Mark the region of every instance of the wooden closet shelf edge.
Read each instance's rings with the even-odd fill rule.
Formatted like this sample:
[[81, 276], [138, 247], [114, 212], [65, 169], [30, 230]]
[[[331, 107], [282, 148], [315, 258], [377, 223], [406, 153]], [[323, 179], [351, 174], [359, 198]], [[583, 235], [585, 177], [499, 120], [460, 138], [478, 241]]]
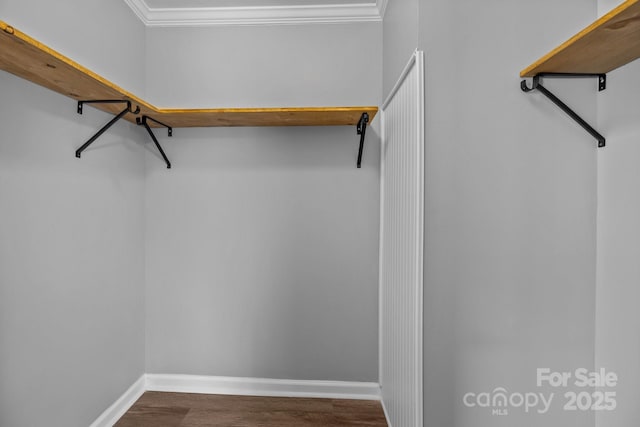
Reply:
[[609, 12], [525, 69], [520, 72], [520, 77], [532, 77], [541, 73], [566, 73], [603, 74], [614, 70], [640, 57], [640, 0], [627, 0]]

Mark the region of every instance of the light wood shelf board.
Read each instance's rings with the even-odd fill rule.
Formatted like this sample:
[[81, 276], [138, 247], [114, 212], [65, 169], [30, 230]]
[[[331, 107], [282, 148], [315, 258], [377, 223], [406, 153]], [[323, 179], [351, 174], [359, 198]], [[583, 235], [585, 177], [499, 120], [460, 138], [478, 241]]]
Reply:
[[[0, 68], [8, 72], [76, 100], [105, 99], [124, 99], [131, 100], [133, 104], [152, 110], [154, 108], [142, 100], [54, 50], [40, 43], [34, 39], [5, 23], [0, 20]], [[120, 105], [108, 105], [94, 104], [95, 107], [110, 113], [116, 113], [124, 108]], [[129, 113], [126, 118], [135, 123], [135, 117]]]
[[204, 127], [227, 126], [319, 126], [356, 125], [364, 112], [368, 113], [370, 123], [377, 112], [377, 107], [324, 107], [306, 108], [265, 108], [243, 109], [193, 109], [189, 110], [165, 109], [158, 110], [158, 120], [172, 124], [176, 127]]
[[607, 73], [640, 57], [640, 0], [627, 0], [558, 47], [520, 72], [520, 77], [532, 77], [541, 73], [571, 73], [602, 74]]

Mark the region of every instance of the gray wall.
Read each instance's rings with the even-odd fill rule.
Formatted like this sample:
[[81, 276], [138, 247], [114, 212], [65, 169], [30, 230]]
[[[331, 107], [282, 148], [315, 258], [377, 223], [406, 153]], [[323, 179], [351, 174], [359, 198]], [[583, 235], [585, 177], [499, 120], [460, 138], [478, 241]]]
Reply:
[[[75, 103], [69, 99], [1, 71], [0, 84], [3, 101], [0, 106], [0, 289], [0, 426], [86, 427], [144, 373], [144, 151], [139, 141], [139, 130], [128, 124], [118, 124], [85, 152], [81, 160], [75, 158], [74, 151], [110, 117], [89, 107], [81, 117], [75, 113]], [[142, 90], [143, 29], [123, 2], [42, 1], [7, 0], [0, 2], [0, 15], [2, 19], [134, 91]], [[118, 22], [118, 32], [112, 31], [113, 22]], [[108, 32], [110, 41], [103, 39]]]
[[[519, 88], [518, 71], [592, 21], [596, 14], [595, 1], [541, 2], [535, 3], [495, 1], [419, 1], [419, 37], [408, 47], [405, 37], [416, 23], [408, 11], [395, 29], [385, 26], [384, 71], [400, 70], [395, 50], [425, 49], [426, 61], [426, 123], [425, 372], [425, 426], [475, 427], [494, 426], [594, 426], [594, 414], [562, 412], [563, 391], [559, 393], [549, 415], [529, 414], [513, 409], [507, 417], [492, 416], [490, 409], [465, 407], [461, 399], [466, 392], [492, 391], [503, 386], [510, 393], [536, 391], [536, 367], [569, 370], [594, 366], [596, 223], [596, 148], [592, 139], [540, 94], [524, 95]], [[587, 119], [596, 120], [594, 82], [548, 82], [548, 86], [577, 108]], [[384, 76], [385, 88], [390, 87], [398, 76]], [[399, 2], [388, 2], [392, 17]]]
[[[238, 128], [176, 129], [173, 139], [162, 138], [174, 168], [168, 172], [156, 154], [147, 154], [146, 208], [147, 212], [147, 370], [151, 373], [172, 373], [304, 379], [377, 381], [377, 295], [379, 192], [378, 117], [368, 133], [362, 170], [355, 169], [358, 139], [354, 127], [300, 128]], [[378, 105], [381, 85], [381, 24], [270, 26], [147, 30], [148, 91], [158, 105], [213, 107], [267, 107], [345, 105]]]
[[419, 22], [418, 5], [418, 0], [389, 0], [383, 20], [383, 77], [382, 96], [384, 101], [389, 93], [396, 83], [411, 55], [417, 47]]
[[[636, 61], [609, 74], [608, 89], [598, 95], [598, 128], [607, 138], [607, 147], [598, 151], [598, 271], [596, 341], [596, 367], [601, 366], [616, 372], [620, 379], [617, 387], [618, 407], [616, 411], [598, 414], [597, 423], [598, 427], [620, 427], [640, 424], [640, 409], [636, 402], [637, 388], [640, 383], [640, 342], [638, 338], [640, 327], [640, 312], [636, 306], [640, 296], [640, 272], [638, 260], [640, 256], [640, 195], [638, 191], [640, 180], [640, 126], [638, 120], [640, 116], [640, 102], [637, 96], [637, 77], [640, 70], [640, 62]], [[598, 5], [600, 14], [606, 13], [621, 1], [599, 0]]]
[[[596, 3], [574, 0], [566, 2], [540, 1], [535, 7], [523, 2], [420, 2], [420, 46], [426, 50], [427, 136], [425, 340], [425, 409], [427, 426], [593, 426], [593, 413], [562, 412], [564, 390], [556, 391], [557, 399], [549, 415], [527, 414], [515, 410], [507, 417], [493, 417], [488, 410], [464, 408], [461, 399], [462, 394], [504, 387], [510, 392], [536, 391], [536, 368], [543, 367], [565, 372], [594, 365], [596, 219], [596, 147], [592, 139], [540, 94], [524, 95], [519, 88], [518, 71], [594, 20]], [[548, 81], [548, 85], [592, 122], [596, 118], [593, 82]]]

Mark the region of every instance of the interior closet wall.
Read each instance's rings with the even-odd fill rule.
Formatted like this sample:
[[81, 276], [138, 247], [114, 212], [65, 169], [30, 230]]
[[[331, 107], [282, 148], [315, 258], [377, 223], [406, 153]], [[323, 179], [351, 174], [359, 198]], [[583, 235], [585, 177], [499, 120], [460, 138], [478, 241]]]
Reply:
[[[518, 71], [594, 20], [597, 2], [577, 0], [558, 3], [550, 0], [535, 3], [495, 1], [465, 2], [418, 0], [418, 23], [406, 5], [404, 18], [397, 17], [384, 27], [384, 71], [398, 69], [393, 49], [413, 50], [399, 34], [408, 26], [419, 25], [419, 38], [413, 42], [426, 51], [425, 256], [424, 393], [426, 426], [485, 427], [508, 426], [594, 426], [594, 414], [587, 412], [564, 412], [561, 395], [546, 415], [509, 408], [509, 416], [494, 416], [489, 408], [467, 408], [463, 402], [464, 393], [490, 391], [502, 386], [510, 393], [536, 391], [548, 393], [554, 390], [536, 387], [536, 369], [547, 367], [558, 371], [594, 366], [596, 223], [596, 146], [589, 136], [540, 94], [523, 94], [519, 87]], [[548, 85], [591, 122], [597, 117], [593, 81], [548, 81]], [[390, 1], [388, 13], [393, 14], [398, 2]], [[395, 79], [385, 74], [384, 83]]]
[[[144, 372], [144, 158], [139, 129], [124, 122], [115, 126], [77, 160], [73, 151], [108, 120], [109, 116], [88, 107], [80, 117], [74, 101], [0, 71], [0, 129], [0, 392], [0, 425], [16, 427], [46, 426], [59, 427], [87, 427]], [[4, 0], [0, 3], [0, 18], [129, 89], [142, 94], [144, 30], [124, 2], [46, 1]]]
[[[640, 314], [636, 304], [640, 297], [640, 262], [640, 194], [637, 187], [640, 182], [640, 123], [640, 101], [637, 95], [639, 90], [637, 77], [640, 72], [640, 62], [635, 61], [609, 74], [609, 81], [607, 90], [598, 94], [598, 128], [607, 138], [607, 147], [598, 151], [598, 254], [596, 338], [596, 367], [603, 367], [617, 373], [620, 380], [616, 388], [618, 405], [616, 411], [599, 413], [597, 419], [597, 427], [623, 427], [640, 424], [640, 409], [635, 401], [640, 380], [640, 341], [637, 334], [640, 329]], [[605, 13], [622, 2], [612, 0], [598, 0], [599, 14]]]
[[401, 1], [390, 1], [388, 2], [383, 21], [383, 79], [382, 96], [385, 100], [393, 88], [400, 76], [409, 59], [417, 47], [419, 21], [418, 6], [418, 0], [405, 0]]
[[[147, 372], [298, 379], [377, 381], [377, 298], [379, 195], [379, 116], [368, 130], [362, 169], [356, 169], [358, 138], [354, 127], [240, 128], [176, 129], [173, 138], [160, 137], [174, 168], [168, 171], [155, 153], [147, 153]], [[381, 24], [301, 25], [147, 29], [147, 89], [156, 105], [202, 107], [263, 107], [349, 105], [379, 105], [381, 81]]]

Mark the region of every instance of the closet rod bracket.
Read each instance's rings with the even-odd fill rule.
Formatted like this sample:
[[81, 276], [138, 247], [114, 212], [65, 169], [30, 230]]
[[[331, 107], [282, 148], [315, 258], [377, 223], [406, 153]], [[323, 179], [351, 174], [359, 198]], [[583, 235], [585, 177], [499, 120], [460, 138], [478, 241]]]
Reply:
[[83, 105], [86, 104], [126, 104], [129, 111], [133, 114], [137, 114], [140, 112], [140, 108], [138, 106], [135, 111], [131, 111], [131, 101], [125, 100], [110, 100], [79, 100], [77, 103], [77, 113], [83, 115]]
[[593, 74], [571, 73], [540, 73], [533, 77], [532, 86], [528, 87], [526, 80], [522, 80], [520, 86], [522, 91], [527, 93], [537, 89], [539, 91], [550, 100], [598, 141], [598, 147], [604, 147], [606, 143], [606, 139], [566, 104], [541, 84], [541, 79], [544, 77], [569, 78], [585, 78], [594, 77], [598, 78], [598, 90], [602, 91], [606, 89], [606, 74]]
[[76, 150], [75, 155], [77, 158], [81, 158], [81, 153], [103, 134], [107, 130], [128, 113], [137, 114], [141, 111], [139, 107], [134, 110], [131, 109], [131, 101], [125, 100], [80, 100], [77, 105], [77, 114], [83, 114], [83, 105], [92, 103], [99, 104], [126, 104], [126, 107], [105, 125], [84, 144]]
[[167, 128], [169, 138], [173, 136], [173, 131], [172, 127], [150, 117], [145, 115], [141, 117], [137, 117], [136, 120], [137, 124], [143, 126], [146, 130], [163, 158], [167, 166], [167, 170], [171, 168], [171, 164], [164, 151], [160, 145], [155, 135], [147, 122], [150, 121]]
[[361, 164], [363, 152], [365, 136], [366, 132], [366, 128], [369, 121], [369, 117], [368, 113], [364, 112], [361, 116], [357, 124], [357, 134], [360, 135], [360, 139], [358, 155], [357, 160], [357, 168], [361, 168]]

